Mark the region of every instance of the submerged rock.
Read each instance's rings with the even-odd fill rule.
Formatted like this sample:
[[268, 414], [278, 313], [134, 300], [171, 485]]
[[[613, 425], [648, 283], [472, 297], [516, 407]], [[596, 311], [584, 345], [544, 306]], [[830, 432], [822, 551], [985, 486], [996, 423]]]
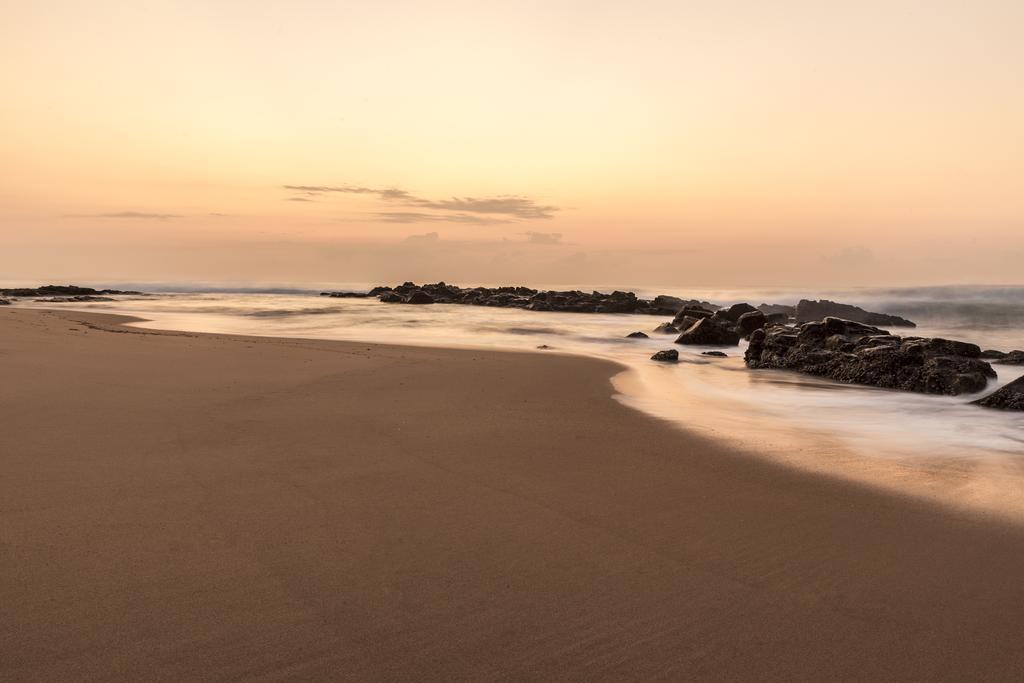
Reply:
[[995, 374], [990, 365], [980, 358], [981, 351], [976, 345], [938, 338], [900, 337], [866, 324], [827, 316], [823, 321], [806, 323], [797, 327], [777, 326], [753, 332], [745, 356], [746, 365], [753, 369], [768, 368], [793, 370], [842, 382], [924, 393], [952, 395], [981, 391]]
[[35, 299], [34, 302], [55, 303], [84, 302], [111, 302], [117, 300], [112, 298], [103, 296], [82, 295], [82, 296], [55, 297]]
[[717, 351], [706, 351], [701, 353], [702, 355], [714, 357], [729, 357], [725, 352]]
[[636, 331], [627, 335], [627, 338], [642, 338], [644, 339], [649, 338], [647, 334], [641, 331]]
[[870, 312], [856, 306], [825, 300], [813, 301], [804, 299], [799, 301], [795, 310], [795, 316], [797, 324], [813, 321], [822, 320], [827, 317], [833, 317], [866, 324], [880, 326], [893, 326], [916, 327], [915, 323], [898, 316], [887, 314]]
[[9, 305], [12, 303], [8, 300], [0, 298], [0, 305]]
[[654, 328], [653, 332], [663, 334], [678, 334], [679, 330], [671, 323], [667, 322], [661, 324]]
[[1024, 411], [1024, 377], [1020, 377], [989, 395], [983, 398], [973, 402], [973, 403], [983, 407], [1005, 410]]
[[651, 356], [651, 360], [663, 362], [677, 362], [679, 357], [678, 351], [673, 349], [666, 350], [662, 350], [657, 352]]

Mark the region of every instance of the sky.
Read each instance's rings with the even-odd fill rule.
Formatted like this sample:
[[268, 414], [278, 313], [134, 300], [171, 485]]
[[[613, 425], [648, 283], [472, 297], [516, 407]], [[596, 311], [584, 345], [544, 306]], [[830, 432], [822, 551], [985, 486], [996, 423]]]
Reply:
[[1024, 256], [1024, 4], [1018, 0], [843, 2], [784, 0], [585, 2], [519, 0], [513, 3], [403, 1], [55, 0], [0, 5], [0, 281], [305, 283], [435, 280], [462, 283], [600, 283], [721, 287], [1020, 283]]

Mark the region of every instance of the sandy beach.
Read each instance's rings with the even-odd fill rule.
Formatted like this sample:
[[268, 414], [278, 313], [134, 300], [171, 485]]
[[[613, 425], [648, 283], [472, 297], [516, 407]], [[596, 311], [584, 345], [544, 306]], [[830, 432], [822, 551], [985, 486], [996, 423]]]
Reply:
[[1024, 674], [1024, 527], [780, 465], [711, 442], [618, 404], [611, 396], [616, 364], [553, 354], [491, 352], [152, 331], [122, 327], [114, 315], [0, 308], [0, 677], [6, 680], [443, 679], [1020, 679]]

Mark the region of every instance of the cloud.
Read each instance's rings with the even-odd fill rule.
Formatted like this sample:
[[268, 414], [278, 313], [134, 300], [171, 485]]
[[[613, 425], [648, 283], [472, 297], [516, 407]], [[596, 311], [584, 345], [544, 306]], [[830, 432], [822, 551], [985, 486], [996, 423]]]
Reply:
[[512, 223], [512, 220], [473, 215], [462, 213], [441, 214], [409, 211], [401, 212], [379, 212], [374, 215], [377, 220], [387, 223], [447, 222], [454, 223], [482, 225], [500, 223]]
[[66, 216], [73, 218], [110, 218], [131, 219], [164, 220], [180, 218], [183, 216], [177, 214], [161, 213], [153, 213], [133, 211], [123, 211], [118, 212], [95, 214], [74, 214]]
[[415, 244], [430, 244], [437, 243], [440, 238], [439, 233], [435, 232], [429, 232], [429, 233], [409, 235], [402, 240], [404, 243]]
[[315, 200], [310, 199], [303, 197], [290, 197], [286, 199], [286, 201], [297, 202], [314, 202]]
[[[499, 195], [488, 197], [452, 197], [447, 199], [433, 200], [415, 196], [407, 191], [396, 188], [374, 188], [361, 186], [293, 185], [283, 185], [283, 189], [311, 194], [334, 193], [373, 195], [384, 202], [422, 210], [420, 212], [384, 212], [377, 215], [387, 222], [416, 222], [411, 220], [388, 220], [387, 216], [418, 216], [417, 221], [444, 220], [468, 223], [466, 216], [475, 214], [499, 217], [496, 219], [475, 221], [479, 223], [496, 223], [523, 220], [544, 220], [553, 218], [560, 208], [553, 205], [541, 204], [528, 197], [517, 195]], [[446, 219], [441, 216], [462, 216], [454, 219]], [[441, 212], [436, 214], [427, 214], [423, 210]], [[432, 219], [427, 216], [439, 216]]]
[[562, 239], [562, 233], [553, 232], [549, 233], [532, 231], [526, 231], [528, 232], [518, 233], [526, 236], [528, 242], [534, 244], [551, 245], [560, 244]]

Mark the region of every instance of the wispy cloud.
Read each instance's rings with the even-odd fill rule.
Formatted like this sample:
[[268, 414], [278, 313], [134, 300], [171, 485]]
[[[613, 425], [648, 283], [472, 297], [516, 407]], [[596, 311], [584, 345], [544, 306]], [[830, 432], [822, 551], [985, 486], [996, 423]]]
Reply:
[[314, 202], [315, 200], [304, 197], [290, 197], [286, 199], [286, 201], [297, 202]]
[[480, 225], [514, 222], [510, 219], [475, 215], [463, 213], [434, 213], [407, 211], [397, 211], [395, 212], [379, 212], [373, 215], [379, 222], [408, 224], [413, 223], [442, 222]]
[[133, 211], [122, 211], [117, 212], [94, 214], [70, 214], [65, 217], [72, 218], [103, 218], [126, 219], [165, 220], [180, 218], [183, 216], [176, 214], [143, 212]]
[[[454, 197], [436, 200], [416, 196], [405, 190], [394, 188], [374, 188], [361, 186], [295, 185], [284, 185], [283, 189], [310, 194], [338, 193], [376, 196], [380, 200], [387, 203], [418, 209], [420, 211], [393, 211], [377, 213], [378, 218], [386, 222], [418, 222], [439, 221], [483, 224], [509, 222], [524, 220], [543, 220], [553, 218], [560, 208], [554, 205], [542, 204], [531, 198], [518, 195], [499, 195], [488, 197]], [[475, 214], [481, 217], [471, 220]]]
[[549, 233], [532, 231], [528, 231], [519, 234], [526, 236], [528, 242], [534, 244], [551, 245], [560, 244], [563, 236], [562, 233], [553, 232]]
[[437, 243], [440, 239], [439, 233], [435, 232], [429, 232], [429, 233], [409, 235], [402, 240], [402, 242], [410, 244], [430, 244]]

